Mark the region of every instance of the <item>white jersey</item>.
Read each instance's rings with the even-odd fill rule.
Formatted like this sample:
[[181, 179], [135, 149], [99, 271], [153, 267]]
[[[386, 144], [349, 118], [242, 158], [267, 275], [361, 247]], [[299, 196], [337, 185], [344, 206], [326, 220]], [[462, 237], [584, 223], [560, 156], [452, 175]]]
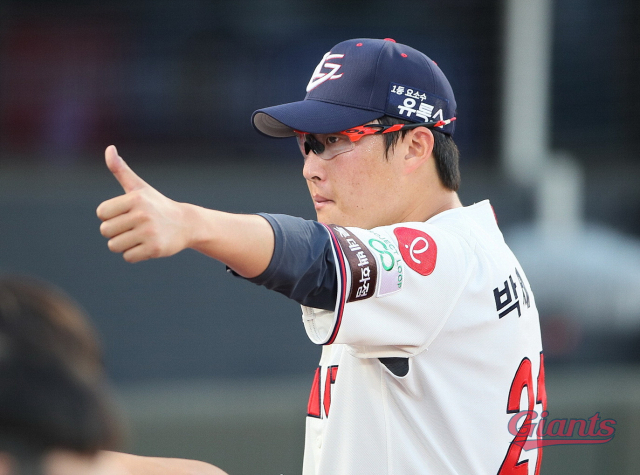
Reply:
[[[338, 299], [335, 312], [302, 307], [304, 325], [312, 342], [325, 345], [309, 399], [303, 475], [519, 474], [535, 475], [539, 457], [535, 444], [523, 444], [528, 431], [511, 421], [519, 411], [534, 410], [533, 417], [541, 413], [546, 402], [538, 312], [524, 272], [503, 238], [488, 200], [472, 206], [447, 210], [422, 223], [402, 223], [368, 230], [328, 226], [333, 242], [339, 282]], [[408, 363], [408, 372], [383, 362]]]

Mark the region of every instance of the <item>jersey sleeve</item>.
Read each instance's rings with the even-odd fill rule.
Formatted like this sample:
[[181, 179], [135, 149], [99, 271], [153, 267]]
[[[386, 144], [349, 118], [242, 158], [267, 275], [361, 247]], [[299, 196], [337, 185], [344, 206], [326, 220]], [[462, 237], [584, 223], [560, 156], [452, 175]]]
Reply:
[[303, 305], [330, 311], [334, 310], [337, 298], [338, 278], [335, 268], [335, 250], [331, 243], [329, 230], [320, 223], [285, 215], [258, 213], [269, 222], [274, 232], [275, 241], [274, 254], [267, 269], [259, 276], [247, 280], [280, 293]]
[[370, 230], [349, 227], [327, 226], [335, 256], [338, 291], [334, 310], [319, 309], [303, 305], [303, 321], [309, 338], [316, 344], [347, 344], [350, 352], [359, 357], [409, 357], [425, 350], [446, 322], [469, 278], [474, 265], [473, 252], [469, 245], [461, 236], [426, 223], [404, 223]]

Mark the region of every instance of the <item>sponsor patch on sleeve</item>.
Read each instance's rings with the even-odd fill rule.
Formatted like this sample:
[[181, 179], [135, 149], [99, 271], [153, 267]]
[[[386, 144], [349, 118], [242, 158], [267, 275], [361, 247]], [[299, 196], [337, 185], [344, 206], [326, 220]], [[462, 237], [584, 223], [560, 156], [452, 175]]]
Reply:
[[368, 239], [367, 245], [379, 262], [379, 282], [376, 297], [383, 297], [392, 294], [401, 290], [403, 283], [403, 260], [395, 244], [387, 237], [374, 231], [370, 231], [372, 238]]
[[391, 83], [387, 101], [386, 112], [391, 115], [403, 118], [417, 122], [428, 122], [449, 119], [449, 117], [444, 117], [444, 113], [448, 105], [448, 101], [445, 99], [430, 93], [395, 83]]
[[370, 251], [355, 234], [342, 227], [334, 225], [330, 225], [349, 264], [351, 275], [351, 287], [350, 292], [347, 298], [347, 302], [351, 302], [369, 298], [375, 294], [377, 283], [377, 263]]
[[437, 246], [433, 238], [423, 231], [411, 228], [402, 227], [398, 227], [394, 229], [401, 255], [409, 268], [424, 276], [430, 275], [435, 269], [437, 258]]

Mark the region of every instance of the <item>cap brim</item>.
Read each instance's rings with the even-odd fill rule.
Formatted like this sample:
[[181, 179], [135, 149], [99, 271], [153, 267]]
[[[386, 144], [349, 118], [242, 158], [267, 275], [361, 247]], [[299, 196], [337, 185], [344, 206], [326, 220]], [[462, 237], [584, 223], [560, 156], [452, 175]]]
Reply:
[[267, 136], [274, 137], [289, 137], [295, 135], [294, 130], [310, 133], [319, 134], [333, 133], [361, 125], [384, 116], [384, 111], [374, 111], [361, 109], [309, 99], [305, 100], [266, 108], [255, 111], [252, 116], [252, 124], [257, 131]]

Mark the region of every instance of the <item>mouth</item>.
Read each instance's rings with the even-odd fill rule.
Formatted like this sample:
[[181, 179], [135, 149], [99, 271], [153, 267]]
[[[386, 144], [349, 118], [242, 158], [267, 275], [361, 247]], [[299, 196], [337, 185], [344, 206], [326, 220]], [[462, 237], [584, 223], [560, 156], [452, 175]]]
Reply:
[[320, 210], [333, 203], [334, 203], [334, 201], [324, 197], [320, 195], [314, 194], [312, 197], [314, 204], [314, 206], [316, 210]]

